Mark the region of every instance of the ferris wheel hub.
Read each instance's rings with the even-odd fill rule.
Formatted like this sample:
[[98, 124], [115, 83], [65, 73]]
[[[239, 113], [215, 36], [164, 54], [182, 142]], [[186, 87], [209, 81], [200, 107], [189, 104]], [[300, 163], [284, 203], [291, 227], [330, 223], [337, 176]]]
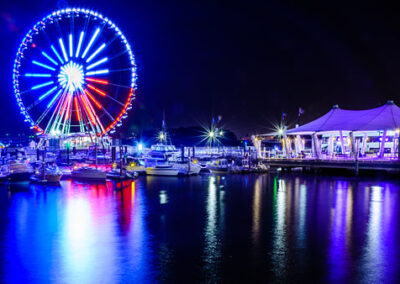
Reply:
[[58, 80], [62, 87], [66, 89], [71, 93], [73, 93], [77, 90], [82, 89], [84, 82], [84, 74], [82, 65], [79, 64], [72, 61], [71, 61], [61, 67], [60, 70], [58, 77]]

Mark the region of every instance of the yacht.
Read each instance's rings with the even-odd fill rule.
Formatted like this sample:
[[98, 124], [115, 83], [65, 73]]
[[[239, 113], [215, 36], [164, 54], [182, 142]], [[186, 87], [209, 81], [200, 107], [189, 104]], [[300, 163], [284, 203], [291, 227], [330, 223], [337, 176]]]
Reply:
[[173, 164], [173, 167], [178, 169], [179, 171], [179, 175], [196, 175], [200, 173], [201, 169], [202, 169], [200, 164], [196, 161], [198, 160], [190, 160], [190, 163], [187, 159], [187, 161], [178, 161]]
[[134, 171], [127, 171], [126, 169], [122, 169], [116, 168], [114, 169], [113, 169], [107, 173], [107, 179], [114, 180], [125, 180], [134, 179], [138, 177], [138, 173]]
[[80, 167], [82, 168], [74, 169], [71, 173], [71, 177], [78, 180], [88, 180], [105, 181], [106, 177], [107, 177], [107, 173], [99, 169], [90, 167]]
[[145, 175], [146, 173], [145, 161], [140, 159], [134, 159], [129, 162], [129, 164], [124, 168], [129, 172], [135, 172], [139, 174], [140, 175]]
[[7, 180], [11, 182], [27, 182], [30, 180], [30, 176], [34, 173], [33, 168], [26, 162], [19, 162], [13, 161], [8, 165], [8, 169]]
[[43, 174], [43, 169], [38, 169], [35, 173], [35, 174], [31, 176], [30, 180], [32, 181], [30, 182], [49, 183], [59, 183], [63, 175], [63, 174], [59, 168], [55, 166], [46, 166], [45, 171]]
[[165, 164], [161, 165], [156, 165], [152, 167], [147, 167], [146, 170], [146, 174], [149, 175], [168, 176], [178, 176], [179, 172], [179, 169], [174, 167], [173, 165], [168, 164]]
[[208, 165], [209, 170], [213, 173], [229, 173], [231, 168], [226, 159], [219, 159], [212, 162], [212, 163]]

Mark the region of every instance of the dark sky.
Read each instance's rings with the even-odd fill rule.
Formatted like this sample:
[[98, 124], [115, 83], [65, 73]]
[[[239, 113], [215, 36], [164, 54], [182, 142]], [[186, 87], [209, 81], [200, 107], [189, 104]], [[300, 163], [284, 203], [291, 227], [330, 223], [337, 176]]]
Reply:
[[126, 1], [120, 0], [60, 1], [40, 0], [34, 1], [2, 0], [0, 6], [0, 90], [1, 94], [0, 115], [0, 132], [13, 131], [27, 127], [19, 113], [12, 91], [11, 79], [14, 56], [20, 42], [27, 31], [38, 19], [59, 8], [78, 6], [96, 10], [112, 19], [122, 29], [132, 46], [138, 66], [138, 82], [137, 99], [126, 123], [139, 128], [159, 127], [163, 109], [165, 109], [169, 127], [195, 125], [209, 121], [212, 116], [222, 115], [225, 125], [240, 135], [270, 131], [271, 123], [279, 121], [282, 112], [288, 113], [288, 121], [295, 121], [299, 105], [306, 110], [301, 120], [305, 122], [328, 111], [334, 103], [344, 108], [361, 109], [375, 107], [391, 99], [399, 104], [400, 84], [400, 18], [394, 7], [333, 1], [231, 1], [227, 2], [209, 1]]

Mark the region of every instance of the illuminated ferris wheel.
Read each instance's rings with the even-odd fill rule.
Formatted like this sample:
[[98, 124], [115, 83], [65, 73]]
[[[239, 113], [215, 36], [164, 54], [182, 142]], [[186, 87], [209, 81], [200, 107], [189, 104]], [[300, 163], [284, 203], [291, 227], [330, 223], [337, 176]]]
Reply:
[[127, 117], [126, 111], [132, 108], [131, 104], [134, 97], [136, 74], [136, 67], [131, 48], [125, 37], [116, 25], [107, 18], [96, 12], [78, 8], [55, 11], [36, 23], [24, 38], [18, 50], [14, 65], [13, 76], [13, 82], [15, 95], [22, 114], [33, 129], [42, 134], [55, 135], [66, 135], [80, 133], [93, 134], [98, 136], [115, 132], [115, 127], [121, 125], [123, 119]]

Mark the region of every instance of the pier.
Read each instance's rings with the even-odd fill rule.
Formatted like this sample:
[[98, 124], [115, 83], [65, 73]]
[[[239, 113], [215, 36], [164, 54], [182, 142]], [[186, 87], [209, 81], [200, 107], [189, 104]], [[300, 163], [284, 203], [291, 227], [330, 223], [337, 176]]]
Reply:
[[316, 171], [326, 169], [333, 169], [348, 170], [353, 172], [357, 174], [361, 171], [385, 171], [391, 173], [400, 173], [400, 161], [396, 160], [357, 160], [345, 159], [333, 160], [311, 159], [285, 159], [287, 158], [279, 159], [271, 159], [267, 158], [262, 160], [263, 163], [267, 165], [272, 169], [281, 168], [285, 170], [291, 170], [296, 168], [300, 168], [304, 171], [305, 170], [311, 170]]

